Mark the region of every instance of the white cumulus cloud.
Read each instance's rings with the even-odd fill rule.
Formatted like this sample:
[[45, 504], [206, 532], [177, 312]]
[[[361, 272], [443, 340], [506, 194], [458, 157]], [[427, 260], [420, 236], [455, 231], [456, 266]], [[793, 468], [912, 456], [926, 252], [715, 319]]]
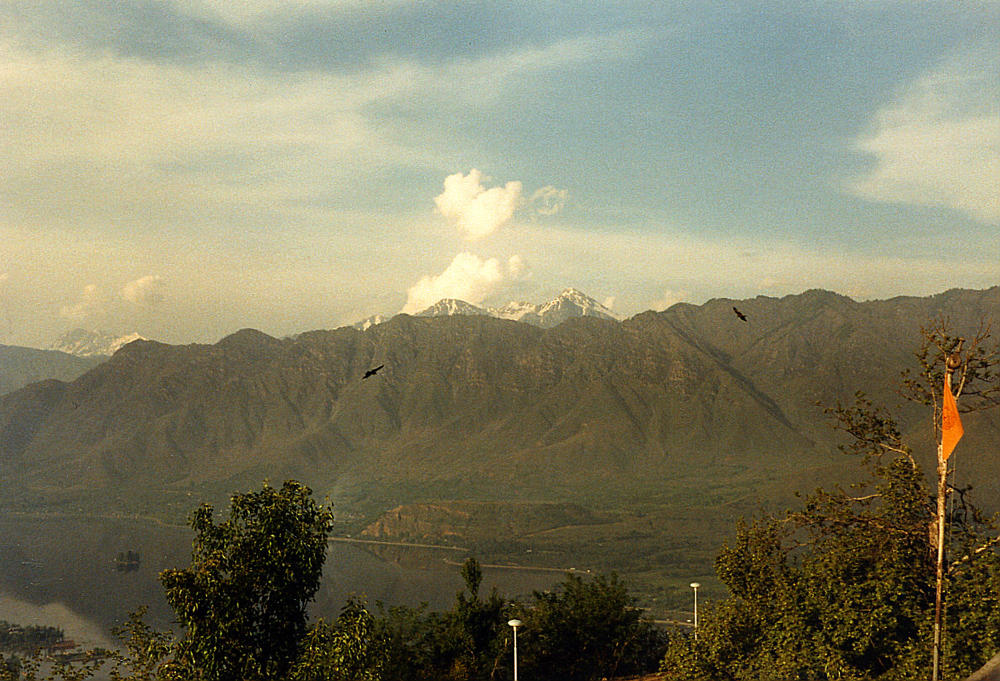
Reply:
[[949, 207], [963, 212], [985, 224], [1000, 223], [1000, 115], [996, 106], [1000, 96], [1000, 57], [978, 54], [953, 61], [923, 75], [902, 92], [901, 96], [878, 112], [873, 132], [857, 141], [858, 148], [873, 156], [876, 162], [871, 170], [850, 185], [850, 190], [860, 196], [878, 201]]
[[154, 306], [164, 301], [164, 283], [161, 277], [156, 275], [148, 275], [128, 283], [121, 289], [121, 296], [127, 301], [134, 304], [144, 306]]
[[506, 281], [520, 279], [527, 276], [528, 268], [523, 258], [519, 255], [510, 256], [506, 269], [497, 258], [483, 259], [471, 253], [459, 253], [443, 272], [437, 275], [426, 275], [408, 289], [408, 299], [401, 312], [409, 314], [417, 313], [444, 298], [454, 298], [478, 305]]
[[60, 307], [60, 316], [66, 319], [77, 321], [102, 313], [104, 310], [104, 296], [98, 287], [93, 284], [86, 285], [80, 295], [79, 301], [74, 304]]
[[472, 168], [467, 176], [457, 172], [447, 177], [444, 182], [444, 191], [434, 199], [440, 213], [454, 222], [458, 230], [470, 240], [480, 239], [491, 234], [512, 219], [515, 211], [522, 203], [522, 183], [517, 181], [509, 181], [502, 187], [485, 188], [482, 183], [485, 178], [479, 170]]

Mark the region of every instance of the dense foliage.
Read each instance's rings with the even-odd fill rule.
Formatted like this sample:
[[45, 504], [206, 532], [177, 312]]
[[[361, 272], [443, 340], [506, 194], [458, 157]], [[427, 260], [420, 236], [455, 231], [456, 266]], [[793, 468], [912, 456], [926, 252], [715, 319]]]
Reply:
[[350, 600], [335, 620], [307, 623], [306, 607], [319, 585], [332, 514], [314, 502], [309, 489], [290, 480], [278, 491], [265, 484], [260, 492], [233, 495], [229, 520], [216, 524], [211, 506], [201, 506], [190, 517], [195, 536], [191, 567], [162, 572], [161, 580], [182, 628], [180, 638], [151, 629], [143, 620], [143, 611], [133, 613], [117, 634], [123, 647], [118, 652], [94, 651], [80, 662], [51, 666], [38, 656], [25, 661], [0, 657], [0, 681], [54, 679], [84, 681], [101, 669], [113, 681], [432, 681], [487, 681], [512, 677], [512, 639], [508, 620], [515, 616], [523, 620], [520, 667], [529, 677], [587, 681], [619, 674], [653, 670], [664, 651], [665, 640], [641, 616], [623, 582], [615, 575], [586, 578], [571, 574], [553, 592], [537, 593], [524, 602], [510, 601], [495, 591], [482, 595], [483, 569], [470, 557], [460, 569], [465, 585], [448, 612], [430, 612], [424, 607], [383, 609], [373, 615], [358, 601]]
[[55, 644], [63, 640], [64, 636], [63, 631], [56, 627], [32, 625], [21, 626], [0, 619], [0, 650], [7, 650], [28, 652]]
[[624, 582], [614, 574], [585, 577], [570, 573], [553, 591], [537, 592], [524, 601], [507, 602], [494, 591], [485, 598], [480, 597], [481, 570], [473, 558], [462, 567], [467, 589], [459, 594], [451, 612], [427, 612], [422, 608], [392, 608], [380, 617], [389, 656], [385, 678], [397, 681], [481, 681], [512, 678], [512, 632], [507, 622], [514, 617], [522, 621], [518, 634], [519, 670], [523, 678], [583, 681], [654, 671], [664, 651], [665, 637], [643, 618]]
[[498, 670], [506, 666], [508, 603], [494, 590], [485, 598], [480, 596], [482, 572], [477, 560], [469, 558], [462, 567], [465, 589], [457, 594], [453, 609], [445, 612], [428, 612], [425, 607], [417, 608], [398, 607], [382, 610], [378, 623], [387, 651], [386, 678], [395, 681], [428, 681], [432, 680], [483, 681], [494, 678]]
[[518, 637], [526, 678], [568, 681], [587, 681], [633, 675], [654, 669], [663, 652], [664, 638], [642, 615], [633, 598], [629, 596], [625, 583], [615, 573], [587, 578], [569, 573], [562, 584], [554, 591], [536, 592], [528, 603], [520, 605], [518, 616], [523, 622], [523, 636]]
[[309, 488], [289, 480], [278, 491], [266, 484], [259, 492], [232, 496], [229, 520], [216, 524], [213, 520], [213, 507], [204, 504], [192, 514], [191, 525], [196, 533], [191, 568], [164, 571], [160, 576], [167, 598], [184, 630], [177, 661], [210, 681], [248, 681], [286, 676], [298, 654], [298, 648], [307, 628], [307, 607], [319, 586], [333, 514], [313, 501]]
[[[852, 489], [820, 490], [805, 497], [801, 508], [782, 515], [766, 515], [739, 525], [735, 539], [721, 549], [715, 569], [731, 595], [703, 617], [698, 637], [674, 636], [661, 668], [667, 678], [687, 681], [744, 680], [899, 680], [929, 677], [934, 619], [936, 543], [934, 493], [892, 418], [859, 393], [853, 406], [831, 409], [836, 425], [851, 437], [843, 448], [864, 476]], [[997, 550], [997, 527], [973, 506], [966, 489], [957, 489], [947, 513], [948, 527], [941, 678], [963, 679], [1000, 650], [1000, 554]], [[924, 342], [917, 354], [920, 372], [905, 375], [904, 392], [916, 401], [931, 405], [936, 425], [940, 416], [941, 358], [952, 357], [958, 366], [954, 383], [966, 391], [965, 411], [996, 406], [998, 353], [985, 345], [989, 330], [983, 326], [962, 355], [962, 342], [940, 325], [925, 330]]]

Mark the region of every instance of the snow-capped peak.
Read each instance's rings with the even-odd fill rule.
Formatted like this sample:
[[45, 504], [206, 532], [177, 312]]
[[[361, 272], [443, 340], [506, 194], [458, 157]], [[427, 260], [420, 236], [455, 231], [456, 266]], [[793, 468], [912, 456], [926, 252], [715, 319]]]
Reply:
[[546, 328], [553, 327], [571, 317], [590, 316], [613, 320], [618, 320], [609, 309], [589, 296], [573, 288], [567, 288], [558, 297], [544, 304], [534, 304], [526, 302], [510, 302], [498, 308], [482, 308], [464, 301], [453, 299], [443, 299], [422, 311], [416, 316], [485, 315], [527, 323]]
[[462, 300], [449, 298], [442, 299], [433, 305], [417, 313], [417, 316], [427, 317], [436, 316], [469, 315], [490, 315], [489, 311]]
[[110, 356], [125, 345], [137, 340], [147, 340], [137, 333], [119, 336], [102, 331], [90, 331], [78, 328], [67, 332], [51, 345], [48, 349], [55, 350], [82, 357], [89, 357], [103, 355]]
[[497, 317], [510, 320], [521, 321], [525, 318], [538, 313], [539, 305], [525, 302], [510, 302], [498, 308], [491, 308], [491, 312]]
[[590, 316], [614, 320], [618, 319], [609, 309], [594, 299], [573, 288], [567, 288], [555, 299], [541, 306], [537, 313], [543, 320], [542, 326], [554, 326], [571, 317]]

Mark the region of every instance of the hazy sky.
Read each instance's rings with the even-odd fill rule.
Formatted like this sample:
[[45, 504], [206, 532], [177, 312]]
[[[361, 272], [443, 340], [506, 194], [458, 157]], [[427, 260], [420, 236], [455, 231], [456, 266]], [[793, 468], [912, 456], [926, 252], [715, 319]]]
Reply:
[[4, 0], [0, 8], [0, 343], [45, 346], [71, 327], [138, 333], [170, 343], [211, 342], [248, 325], [277, 336], [347, 324], [377, 312], [416, 311], [443, 296], [496, 305], [516, 298], [540, 303], [572, 285], [627, 315], [684, 301], [790, 294], [821, 286], [860, 299], [930, 294], [954, 287], [983, 288], [1000, 284], [1000, 3], [959, 0], [764, 2], [444, 2], [392, 0]]

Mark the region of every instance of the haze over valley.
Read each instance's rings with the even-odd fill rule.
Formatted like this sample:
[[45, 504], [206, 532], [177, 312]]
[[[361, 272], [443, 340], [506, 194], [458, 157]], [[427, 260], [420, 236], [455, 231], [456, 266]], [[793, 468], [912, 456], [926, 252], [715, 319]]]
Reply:
[[[632, 578], [650, 607], [676, 607], [692, 577], [711, 583], [712, 559], [739, 517], [792, 505], [796, 492], [853, 480], [860, 462], [836, 450], [840, 440], [823, 408], [850, 403], [858, 389], [895, 411], [920, 460], [931, 462], [934, 440], [929, 409], [904, 402], [898, 393], [902, 370], [913, 366], [921, 326], [944, 318], [971, 338], [982, 319], [1000, 318], [1000, 287], [985, 290], [951, 290], [931, 297], [859, 302], [829, 291], [675, 306], [625, 320], [576, 314], [551, 328], [474, 313], [460, 305], [439, 316], [398, 316], [365, 329], [316, 330], [281, 340], [248, 328], [210, 345], [173, 346], [147, 340], [135, 340], [73, 381], [40, 381], [0, 397], [1, 506], [15, 518], [144, 519], [151, 534], [183, 523], [187, 512], [204, 500], [224, 509], [229, 493], [256, 487], [263, 480], [300, 479], [334, 504], [338, 536], [388, 544], [357, 544], [382, 559], [408, 561], [392, 543], [457, 546], [456, 554], [431, 554], [434, 565], [472, 553], [489, 565], [616, 571]], [[1000, 417], [993, 412], [969, 415], [965, 452], [960, 476], [989, 509], [1000, 496], [1000, 460], [989, 454], [1000, 442]], [[379, 364], [382, 371], [362, 381], [364, 371]]]
[[[331, 0], [122, 0], [115, 2], [0, 2], [0, 439], [0, 622], [34, 610], [96, 645], [133, 609], [146, 603], [153, 624], [172, 623], [157, 575], [190, 560], [189, 514], [205, 502], [224, 515], [232, 494], [296, 479], [332, 505], [335, 525], [315, 614], [330, 618], [352, 594], [393, 604], [449, 606], [461, 584], [462, 560], [475, 555], [491, 585], [516, 598], [575, 574], [618, 572], [654, 617], [684, 623], [694, 581], [709, 603], [726, 597], [713, 563], [740, 521], [802, 504], [801, 493], [856, 481], [861, 462], [839, 450], [850, 438], [827, 413], [865, 398], [893, 415], [917, 462], [933, 471], [936, 436], [932, 408], [905, 399], [899, 387], [930, 324], [971, 340], [1000, 322], [1000, 3], [945, 0], [818, 3], [479, 3]], [[988, 409], [967, 413], [952, 486], [991, 511], [1000, 511], [1000, 413]], [[902, 616], [925, 617], [925, 603]]]

